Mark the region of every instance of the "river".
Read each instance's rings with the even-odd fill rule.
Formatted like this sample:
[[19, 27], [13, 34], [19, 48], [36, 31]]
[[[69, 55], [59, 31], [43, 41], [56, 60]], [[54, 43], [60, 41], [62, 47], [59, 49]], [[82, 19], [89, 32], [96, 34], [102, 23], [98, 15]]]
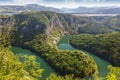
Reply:
[[[44, 69], [44, 73], [43, 71], [42, 78], [39, 80], [45, 80], [47, 76], [48, 77], [51, 73], [55, 73], [54, 69], [47, 64], [47, 62], [46, 62], [40, 57], [35, 54], [37, 53], [34, 53], [29, 50], [24, 49], [17, 47], [12, 47], [12, 50], [13, 52], [18, 54], [19, 55], [24, 55], [25, 54], [29, 56], [32, 55], [36, 56], [36, 60], [39, 64], [40, 63], [41, 68]], [[99, 77], [103, 78], [104, 79], [109, 70], [108, 69], [107, 67], [109, 67], [107, 66], [111, 64], [106, 61], [102, 59], [97, 56], [96, 56], [92, 53], [88, 52], [84, 50], [81, 50], [86, 54], [87, 54], [92, 57], [93, 57], [93, 58], [95, 61], [98, 67]], [[74, 48], [69, 44], [68, 40], [70, 36], [65, 36], [62, 38], [61, 39], [58, 44], [59, 45], [57, 45], [59, 49], [64, 50], [78, 50]]]
[[32, 55], [36, 56], [36, 60], [39, 64], [40, 62], [40, 67], [45, 70], [43, 71], [42, 75], [42, 78], [39, 80], [45, 80], [47, 76], [48, 77], [51, 73], [55, 73], [54, 69], [50, 67], [47, 63], [48, 62], [46, 62], [40, 57], [35, 54], [37, 53], [32, 52], [29, 50], [24, 49], [17, 47], [12, 47], [12, 51], [16, 54], [17, 53], [19, 55], [26, 55], [31, 56]]
[[[97, 65], [99, 74], [98, 75], [100, 78], [105, 79], [106, 76], [109, 71], [108, 69], [108, 65], [110, 65], [110, 63], [93, 54], [93, 53], [88, 52], [84, 50], [80, 50], [82, 51], [86, 54], [92, 57], [96, 63]], [[64, 50], [79, 50], [74, 48], [69, 44], [69, 42], [68, 41], [70, 36], [65, 36], [59, 41], [58, 46], [58, 48]]]

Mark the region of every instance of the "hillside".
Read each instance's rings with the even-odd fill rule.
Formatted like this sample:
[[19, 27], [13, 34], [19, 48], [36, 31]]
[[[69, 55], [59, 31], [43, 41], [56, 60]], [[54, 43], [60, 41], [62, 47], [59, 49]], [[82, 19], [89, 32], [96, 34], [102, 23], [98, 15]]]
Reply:
[[[85, 54], [81, 51], [63, 51], [56, 48], [56, 45], [59, 40], [63, 35], [70, 34], [78, 33], [75, 29], [75, 27], [79, 27], [74, 24], [78, 24], [80, 23], [76, 21], [82, 20], [81, 19], [70, 15], [54, 13], [55, 12], [25, 12], [18, 14], [8, 17], [1, 16], [1, 45], [5, 47], [7, 47], [11, 45], [13, 46], [17, 46], [23, 48], [25, 48], [37, 53], [37, 55], [41, 57], [46, 61], [58, 72], [62, 75], [64, 76], [69, 74], [70, 75], [74, 75], [75, 78], [81, 78], [97, 75], [98, 71], [97, 72], [97, 67], [95, 62], [92, 58]], [[77, 58], [75, 57], [80, 56]], [[73, 26], [73, 27], [70, 26], [74, 25]], [[77, 66], [74, 66], [75, 65]]]
[[[32, 28], [36, 28], [36, 30], [39, 30], [38, 31], [42, 29], [39, 29], [42, 25], [43, 28], [43, 26], [46, 27], [45, 30], [47, 27], [47, 31], [48, 29], [47, 33], [49, 32], [50, 34], [50, 30], [53, 28], [56, 28], [63, 29], [64, 33], [71, 33], [69, 34], [75, 33], [79, 33], [79, 28], [84, 28], [89, 27], [87, 28], [93, 27], [95, 27], [90, 29], [91, 30], [87, 33], [91, 32], [89, 33], [93, 33], [95, 32], [93, 31], [97, 31], [94, 33], [100, 33], [104, 33], [111, 32], [110, 29], [109, 29], [100, 23], [96, 22], [94, 19], [85, 17], [76, 17], [71, 15], [65, 14], [60, 14], [52, 12], [38, 12], [34, 13], [34, 12], [32, 13], [30, 12], [26, 13], [28, 12], [24, 13], [23, 13], [15, 15], [14, 16], [16, 20], [17, 23], [19, 23], [14, 26], [20, 25], [18, 26], [24, 27], [22, 26], [26, 27], [34, 25], [35, 27]], [[97, 32], [98, 30], [96, 30], [94, 28], [97, 28], [100, 30], [98, 31], [100, 32]], [[34, 21], [34, 22], [32, 25], [31, 22]], [[86, 31], [82, 31], [83, 33]], [[93, 24], [90, 26], [88, 25]], [[37, 29], [36, 27], [37, 27], [39, 28]]]
[[[81, 51], [62, 51], [58, 49], [57, 49], [56, 45], [62, 36], [67, 35], [76, 34], [87, 33], [94, 34], [98, 34], [100, 33], [102, 35], [95, 35], [98, 36], [97, 39], [92, 35], [88, 35], [87, 38], [83, 35], [82, 38], [80, 37], [76, 37], [76, 35], [73, 39], [73, 43], [74, 39], [79, 41], [74, 43], [77, 43], [83, 38], [85, 42], [87, 39], [87, 43], [83, 43], [82, 45], [83, 49], [92, 50], [99, 56], [109, 61], [115, 65], [119, 65], [117, 61], [119, 61], [118, 55], [113, 53], [115, 49], [119, 49], [115, 47], [113, 50], [109, 45], [108, 47], [107, 44], [114, 44], [111, 40], [116, 40], [118, 37], [115, 35], [119, 35], [119, 33], [117, 33], [113, 34], [109, 32], [116, 31], [118, 31], [113, 28], [110, 27], [113, 26], [112, 22], [109, 22], [109, 19], [114, 19], [119, 20], [119, 16], [117, 17], [78, 17], [67, 14], [63, 14], [52, 12], [46, 11], [43, 11], [39, 12], [24, 12], [10, 16], [0, 16], [0, 27], [1, 29], [0, 34], [1, 44], [5, 47], [7, 47], [11, 45], [20, 47], [25, 48], [37, 53], [37, 55], [41, 57], [46, 61], [55, 69], [62, 75], [66, 75], [70, 74], [70, 75], [74, 74], [75, 78], [76, 77], [82, 78], [95, 75], [98, 73], [96, 64], [94, 60], [90, 57], [86, 55]], [[101, 47], [105, 47], [102, 51], [102, 53], [99, 47], [100, 46], [92, 47], [95, 42], [95, 45], [100, 45]], [[107, 40], [108, 43], [105, 42], [105, 45], [101, 45]], [[102, 55], [104, 51], [108, 51], [103, 55]], [[112, 39], [107, 39], [107, 36], [111, 38]], [[106, 22], [110, 24], [111, 25], [106, 24], [104, 23]], [[110, 53], [110, 55], [106, 57], [107, 54]], [[109, 49], [111, 50], [106, 50], [106, 47]], [[72, 45], [76, 47], [75, 45], [71, 43]], [[105, 33], [110, 33], [108, 34], [103, 34]], [[102, 38], [102, 42], [100, 38]], [[115, 43], [115, 45], [119, 43]], [[89, 41], [90, 45], [88, 43]], [[112, 57], [113, 61], [111, 59]], [[80, 39], [75, 39], [78, 38]], [[90, 48], [85, 48], [88, 47]], [[90, 49], [93, 48], [95, 49]]]
[[[39, 78], [41, 78], [41, 74], [43, 73], [44, 69], [41, 68], [40, 64], [36, 62], [36, 57], [34, 56], [30, 56], [24, 55], [18, 56], [13, 53], [10, 49], [11, 48], [5, 48], [0, 45], [0, 67], [1, 65], [0, 72], [1, 76], [0, 74], [0, 80], [21, 80], [19, 79], [25, 80], [32, 79], [30, 80], [35, 80]], [[20, 59], [22, 59], [22, 63], [21, 61]]]
[[[27, 41], [28, 38], [29, 40], [33, 38], [35, 34], [42, 33], [46, 33], [48, 38], [52, 40], [56, 43], [56, 41], [59, 41], [59, 37], [65, 34], [69, 34], [82, 33], [90, 33], [94, 34], [101, 33], [107, 33], [113, 31], [101, 23], [96, 21], [96, 20], [92, 18], [82, 17], [78, 17], [66, 14], [60, 14], [53, 12], [46, 12], [42, 11], [44, 12], [25, 12], [18, 14], [14, 15], [10, 17], [1, 16], [1, 19], [0, 24], [1, 28], [8, 28], [8, 30], [14, 30], [11, 28], [16, 28], [17, 31], [14, 32], [16, 32], [15, 35], [19, 41], [19, 38], [22, 41]], [[8, 32], [10, 31], [5, 31]], [[28, 34], [30, 35], [27, 35]]]
[[[118, 56], [119, 56], [118, 52], [117, 51], [119, 51], [119, 45], [116, 47], [117, 46], [111, 47], [112, 46], [118, 44], [119, 44], [119, 37], [118, 39], [119, 33], [111, 33], [113, 30], [118, 31], [109, 27], [114, 24], [110, 24], [111, 22], [108, 23], [111, 25], [109, 26], [105, 25], [105, 21], [109, 21], [109, 20], [108, 18], [113, 18], [115, 17], [78, 17], [67, 14], [63, 14], [52, 12], [46, 11], [42, 11], [40, 12], [24, 12], [10, 16], [5, 16], [1, 15], [0, 18], [0, 40], [1, 44], [3, 47], [7, 47], [11, 45], [31, 50], [32, 51], [37, 53], [37, 55], [41, 57], [47, 62], [58, 72], [62, 75], [64, 76], [69, 74], [70, 75], [74, 75], [75, 78], [81, 78], [93, 76], [98, 74], [98, 71], [97, 66], [94, 60], [89, 56], [80, 51], [59, 50], [56, 46], [61, 37], [65, 35], [77, 34], [86, 33], [90, 33], [87, 37], [83, 35], [82, 38], [78, 36], [77, 38], [76, 36], [72, 38], [74, 43], [74, 39], [75, 40], [78, 40], [75, 43], [82, 43], [78, 41], [84, 38], [83, 39], [83, 41], [82, 46], [84, 50], [88, 46], [87, 50], [93, 50], [98, 55], [109, 61], [115, 65], [119, 66], [119, 64], [117, 64], [119, 60]], [[119, 20], [119, 16], [115, 18], [115, 19]], [[92, 47], [95, 44], [93, 43], [97, 43], [95, 47]], [[96, 36], [92, 35], [90, 34], [97, 34]], [[110, 51], [110, 55], [108, 56], [109, 50]], [[75, 45], [71, 43], [72, 45], [76, 47]], [[99, 45], [102, 46], [99, 48], [98, 44]], [[105, 54], [103, 56], [103, 54], [105, 50]], [[116, 53], [111, 53], [114, 52], [114, 49]], [[109, 33], [110, 34], [104, 34], [105, 33]], [[104, 46], [104, 50], [103, 48], [100, 48]], [[102, 51], [98, 49], [102, 49], [103, 49]], [[84, 41], [85, 41], [87, 42], [85, 44]], [[95, 48], [95, 50], [91, 49]], [[100, 33], [102, 33], [102, 34], [98, 34]], [[113, 61], [111, 59], [112, 57]], [[108, 50], [105, 49], [107, 48]]]
[[[16, 35], [11, 37], [16, 37], [16, 44], [20, 41], [17, 41], [17, 40], [21, 40], [21, 42], [25, 42], [30, 40], [37, 34], [42, 34], [44, 33], [48, 36], [46, 36], [50, 43], [56, 44], [59, 40], [61, 36], [71, 34], [87, 33], [94, 34], [108, 33], [114, 31], [119, 31], [119, 16], [115, 17], [80, 17], [74, 16], [67, 14], [61, 14], [53, 12], [49, 12], [43, 11], [41, 12], [23, 12], [19, 14], [16, 14], [12, 16], [0, 16], [0, 18], [1, 38], [4, 34], [4, 38], [6, 36], [7, 40], [12, 34], [16, 33], [14, 34]], [[7, 35], [7, 34], [11, 34], [11, 35]], [[5, 43], [7, 43], [6, 40]]]
[[114, 17], [109, 17], [103, 20], [102, 21], [103, 24], [109, 28], [113, 29], [117, 31], [120, 31], [120, 21], [119, 23], [120, 19], [120, 16], [116, 16]]
[[119, 62], [120, 60], [120, 49], [119, 51], [120, 43], [120, 33], [110, 33], [106, 34], [102, 34], [94, 35], [86, 34], [76, 35], [70, 38], [69, 43], [70, 41], [70, 44], [77, 48], [84, 49], [91, 52], [94, 52], [96, 56], [97, 55], [100, 56], [100, 57], [105, 59], [110, 62], [114, 65], [116, 66], [120, 66]]

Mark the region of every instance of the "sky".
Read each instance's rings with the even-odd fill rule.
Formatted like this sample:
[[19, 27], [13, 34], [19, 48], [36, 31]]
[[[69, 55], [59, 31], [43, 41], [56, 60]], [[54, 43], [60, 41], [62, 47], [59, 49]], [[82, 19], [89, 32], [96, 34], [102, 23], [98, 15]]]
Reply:
[[120, 6], [120, 0], [0, 0], [0, 5], [18, 5], [33, 4], [38, 4], [44, 6], [50, 7], [61, 8], [76, 8], [81, 6], [90, 7], [96, 7], [94, 6], [99, 7], [103, 6], [101, 7], [106, 6]]

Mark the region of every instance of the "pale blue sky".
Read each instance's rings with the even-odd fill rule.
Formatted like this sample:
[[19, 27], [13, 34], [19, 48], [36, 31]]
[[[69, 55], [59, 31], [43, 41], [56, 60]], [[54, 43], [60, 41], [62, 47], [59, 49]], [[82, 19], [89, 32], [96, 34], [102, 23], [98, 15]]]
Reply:
[[39, 4], [44, 6], [48, 6], [52, 7], [61, 8], [65, 7], [68, 8], [75, 8], [81, 6], [85, 6], [90, 7], [99, 6], [97, 7], [102, 6], [120, 6], [120, 0], [0, 0], [0, 5], [18, 5], [31, 4], [35, 4], [33, 3]]

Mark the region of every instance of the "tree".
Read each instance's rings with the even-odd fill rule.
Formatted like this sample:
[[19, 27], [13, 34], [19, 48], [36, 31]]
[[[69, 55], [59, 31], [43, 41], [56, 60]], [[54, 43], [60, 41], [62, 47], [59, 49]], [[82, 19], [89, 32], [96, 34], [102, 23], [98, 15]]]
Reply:
[[39, 65], [36, 61], [35, 63], [35, 57], [33, 56], [28, 56], [24, 55], [26, 56], [21, 56], [21, 58], [25, 58], [24, 59], [22, 63], [19, 59], [20, 58], [16, 56], [8, 49], [10, 48], [0, 48], [0, 80], [38, 80], [40, 78], [43, 71], [44, 70], [40, 68], [40, 63]]
[[[56, 74], [52, 73], [51, 74], [46, 80], [73, 80], [73, 75], [65, 75], [64, 77], [62, 76], [57, 76]], [[80, 80], [80, 79], [79, 78], [79, 80]]]
[[107, 67], [111, 70], [110, 71], [107, 76], [106, 79], [109, 80], [120, 80], [120, 67], [114, 67], [110, 65], [110, 66]]

